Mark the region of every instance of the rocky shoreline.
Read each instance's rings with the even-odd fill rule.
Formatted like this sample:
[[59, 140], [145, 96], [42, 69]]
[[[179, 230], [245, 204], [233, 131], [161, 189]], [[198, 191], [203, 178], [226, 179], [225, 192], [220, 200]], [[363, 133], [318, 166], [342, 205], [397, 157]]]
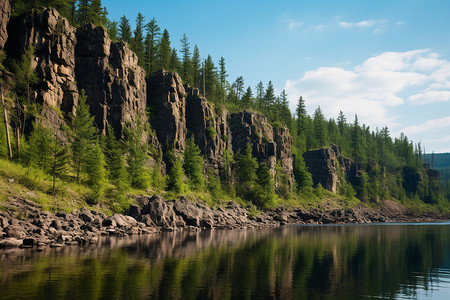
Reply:
[[116, 214], [108, 217], [104, 213], [84, 208], [80, 210], [74, 210], [70, 213], [61, 212], [54, 214], [39, 209], [34, 202], [23, 198], [10, 198], [10, 209], [0, 213], [0, 248], [10, 248], [14, 247], [31, 248], [42, 251], [48, 247], [62, 247], [70, 245], [80, 245], [97, 244], [101, 236], [122, 236], [154, 234], [164, 231], [230, 229], [239, 229], [273, 227], [298, 224], [334, 224], [357, 223], [410, 222], [424, 222], [446, 220], [450, 217], [434, 214], [413, 215], [408, 213], [404, 206], [393, 201], [385, 200], [380, 210], [363, 207], [348, 209], [336, 209], [324, 211], [317, 209], [308, 210], [296, 209], [288, 210], [281, 208], [262, 212], [258, 215], [253, 215], [244, 207], [230, 201], [226, 206], [213, 209], [200, 202], [193, 202], [182, 197], [177, 200], [165, 201], [159, 194], [152, 197], [136, 196], [138, 205], [131, 205], [124, 215]]

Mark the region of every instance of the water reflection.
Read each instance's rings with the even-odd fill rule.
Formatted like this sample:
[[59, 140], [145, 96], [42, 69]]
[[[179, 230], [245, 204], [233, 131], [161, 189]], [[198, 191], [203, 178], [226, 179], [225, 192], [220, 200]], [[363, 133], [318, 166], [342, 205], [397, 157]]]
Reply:
[[302, 226], [260, 230], [187, 232], [169, 233], [132, 239], [105, 239], [100, 247], [49, 249], [43, 253], [22, 250], [0, 251], [0, 299], [205, 299], [352, 299], [356, 298], [403, 299], [448, 298], [450, 293], [450, 225], [444, 224], [436, 225], [423, 225]]

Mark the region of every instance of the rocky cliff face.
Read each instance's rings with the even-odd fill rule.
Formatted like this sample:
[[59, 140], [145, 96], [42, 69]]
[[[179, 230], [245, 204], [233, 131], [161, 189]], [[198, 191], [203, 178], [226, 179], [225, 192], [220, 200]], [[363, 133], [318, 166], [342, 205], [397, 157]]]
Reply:
[[147, 93], [147, 104], [150, 110], [150, 119], [152, 127], [155, 129], [158, 140], [164, 150], [176, 149], [177, 150], [184, 150], [186, 142], [187, 127], [186, 126], [186, 93], [180, 77], [175, 73], [161, 70], [150, 75], [147, 81], [148, 90]]
[[186, 118], [188, 130], [193, 133], [196, 143], [201, 150], [205, 158], [206, 167], [207, 169], [211, 168], [216, 171], [221, 170], [224, 166], [223, 156], [226, 150], [231, 148], [231, 134], [227, 119], [227, 111], [214, 112], [212, 106], [207, 102], [205, 98], [201, 97], [198, 88], [186, 87], [187, 96], [186, 101]]
[[145, 110], [146, 104], [146, 91], [145, 72], [138, 64], [137, 55], [128, 48], [127, 44], [122, 42], [112, 43], [103, 27], [89, 24], [77, 29], [77, 43], [75, 52], [76, 56], [76, 71], [78, 87], [85, 90], [92, 113], [100, 130], [105, 133], [107, 123], [112, 126], [117, 136], [122, 136], [124, 126], [129, 122], [135, 122], [139, 120], [144, 123], [146, 122]]
[[334, 193], [337, 191], [338, 178], [335, 159], [337, 158], [335, 152], [327, 148], [322, 149], [307, 151], [304, 155], [305, 164], [312, 176], [314, 186], [316, 186], [320, 183], [324, 189], [328, 190]]
[[61, 17], [55, 9], [50, 9], [45, 9], [41, 12], [34, 10], [29, 13], [17, 18], [10, 23], [8, 28], [10, 39], [8, 39], [7, 48], [8, 54], [17, 58], [31, 47], [34, 47], [34, 59], [33, 66], [37, 74], [42, 80], [35, 92], [33, 96], [34, 100], [43, 104], [43, 108], [42, 115], [46, 118], [38, 120], [46, 126], [58, 129], [63, 122], [59, 114], [53, 109], [49, 107], [55, 107], [64, 112], [72, 112], [78, 100], [78, 91], [75, 82], [75, 52], [76, 38], [74, 28], [70, 26], [67, 20]]
[[29, 47], [34, 47], [34, 68], [41, 81], [34, 95], [34, 100], [44, 104], [42, 114], [45, 118], [39, 120], [43, 125], [57, 129], [64, 123], [62, 115], [57, 110], [67, 113], [73, 112], [78, 102], [79, 92], [84, 89], [88, 98], [91, 112], [95, 117], [97, 127], [104, 133], [107, 123], [112, 126], [117, 136], [121, 135], [125, 124], [140, 119], [145, 123], [146, 87], [144, 70], [137, 65], [137, 57], [124, 43], [112, 43], [102, 27], [96, 27], [90, 24], [76, 30], [53, 8], [46, 8], [41, 11], [34, 10], [11, 21], [8, 26], [9, 36], [13, 38], [8, 39], [7, 48], [8, 54], [17, 58]]
[[7, 26], [8, 23], [11, 15], [11, 8], [9, 0], [0, 0], [0, 50], [3, 50], [5, 44], [8, 37]]

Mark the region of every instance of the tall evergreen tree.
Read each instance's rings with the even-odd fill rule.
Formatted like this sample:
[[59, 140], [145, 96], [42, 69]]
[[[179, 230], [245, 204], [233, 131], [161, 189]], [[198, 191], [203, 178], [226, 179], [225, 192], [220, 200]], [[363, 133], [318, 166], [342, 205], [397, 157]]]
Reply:
[[195, 144], [193, 135], [187, 140], [186, 147], [184, 153], [184, 157], [183, 168], [189, 180], [189, 184], [191, 189], [198, 190], [204, 190], [205, 182], [203, 173], [204, 163], [203, 159], [200, 155], [200, 151], [199, 147]]
[[257, 109], [262, 110], [263, 110], [264, 106], [264, 99], [265, 89], [263, 84], [261, 80], [257, 85], [256, 88], [256, 99], [255, 97], [256, 105]]
[[263, 100], [264, 108], [263, 106], [263, 111], [271, 120], [273, 113], [270, 109], [274, 106], [275, 102], [276, 99], [273, 85], [271, 81], [269, 81], [269, 82], [266, 89]]
[[159, 64], [160, 68], [165, 70], [169, 70], [171, 66], [170, 64], [170, 60], [172, 52], [170, 44], [170, 38], [169, 33], [166, 28], [164, 30], [161, 39], [159, 47]]
[[88, 23], [88, 17], [90, 6], [90, 0], [78, 0], [78, 10], [77, 10], [79, 22], [82, 25], [84, 25]]
[[204, 72], [205, 88], [205, 92], [206, 98], [212, 101], [217, 100], [215, 99], [214, 98], [214, 90], [216, 86], [217, 80], [217, 71], [212, 58], [210, 54], [208, 56], [204, 63]]
[[145, 17], [139, 12], [136, 18], [136, 27], [134, 31], [134, 35], [132, 40], [131, 47], [138, 57], [138, 62], [140, 66], [144, 66], [144, 27]]
[[129, 180], [127, 172], [125, 166], [123, 146], [117, 140], [111, 127], [112, 126], [108, 126], [107, 129], [104, 145], [105, 160], [109, 181], [115, 185], [121, 190], [126, 190], [129, 186]]
[[53, 141], [52, 133], [49, 129], [44, 127], [40, 125], [35, 125], [29, 139], [28, 157], [30, 166], [40, 169], [47, 173], [51, 170]]
[[116, 21], [112, 21], [108, 20], [106, 24], [106, 26], [108, 34], [112, 41], [117, 41], [118, 39], [118, 22]]
[[305, 125], [307, 118], [307, 114], [305, 104], [305, 102], [301, 95], [298, 100], [297, 108], [296, 108], [297, 128], [297, 132], [300, 136], [305, 130]]
[[69, 162], [70, 158], [69, 157], [67, 146], [63, 145], [61, 141], [55, 133], [54, 135], [54, 140], [52, 152], [51, 170], [50, 172], [52, 176], [52, 194], [55, 195], [56, 193], [56, 178], [61, 177], [67, 174], [68, 170]]
[[85, 167], [90, 154], [91, 147], [97, 133], [97, 130], [94, 124], [94, 117], [89, 114], [89, 105], [85, 102], [88, 100], [83, 89], [79, 98], [79, 102], [76, 108], [76, 114], [71, 117], [69, 136], [71, 143], [72, 160], [76, 174], [77, 181], [79, 181], [81, 171]]
[[106, 19], [107, 21], [106, 14], [107, 14], [106, 9], [102, 7], [101, 0], [91, 0], [88, 6], [88, 8], [86, 14], [85, 23], [92, 23], [96, 25], [106, 25]]
[[194, 47], [192, 58], [193, 78], [193, 86], [199, 88], [200, 88], [201, 82], [201, 64], [200, 53], [198, 48], [196, 44]]
[[128, 20], [125, 15], [120, 18], [118, 36], [121, 41], [130, 42], [132, 36], [131, 27]]
[[359, 163], [362, 159], [363, 155], [362, 156], [361, 141], [361, 129], [359, 124], [357, 115], [355, 115], [355, 119], [352, 127], [351, 138], [352, 159]]
[[247, 109], [249, 109], [253, 104], [253, 94], [250, 86], [249, 85], [244, 95], [242, 96], [241, 103], [242, 108]]
[[327, 130], [326, 121], [321, 110], [320, 106], [315, 110], [313, 120], [313, 129], [315, 141], [315, 146], [318, 147], [323, 147], [327, 146], [328, 142]]
[[157, 70], [157, 53], [159, 40], [161, 35], [160, 28], [157, 24], [156, 18], [152, 18], [146, 26], [145, 48], [146, 66], [147, 73], [150, 74]]
[[127, 168], [129, 176], [131, 179], [131, 185], [136, 188], [143, 189], [148, 188], [150, 178], [149, 177], [149, 172], [145, 166], [145, 162], [147, 158], [147, 144], [142, 142], [142, 138], [144, 133], [144, 129], [141, 120], [138, 120], [134, 128], [130, 126], [125, 127], [124, 132], [124, 137], [127, 153], [128, 151], [127, 162]]
[[181, 194], [185, 192], [185, 185], [183, 181], [184, 174], [182, 165], [181, 161], [177, 158], [175, 156], [172, 167], [169, 173], [168, 180], [168, 190], [173, 191], [178, 194]]
[[244, 153], [239, 153], [236, 157], [236, 172], [237, 182], [240, 188], [241, 193], [245, 193], [247, 190], [251, 190], [256, 182], [257, 176], [256, 172], [258, 168], [258, 164], [256, 159], [252, 155], [252, 149], [250, 144], [248, 143]]
[[193, 84], [193, 71], [191, 58], [190, 45], [189, 40], [186, 34], [184, 32], [182, 39], [180, 40], [181, 44], [182, 62], [182, 73], [183, 81], [191, 85]]
[[173, 72], [178, 72], [182, 69], [182, 65], [177, 53], [177, 49], [173, 48], [171, 53], [170, 60], [169, 70]]
[[287, 96], [286, 91], [283, 89], [280, 95], [280, 111], [279, 109], [280, 120], [290, 128], [291, 124], [291, 113], [289, 109], [289, 104]]

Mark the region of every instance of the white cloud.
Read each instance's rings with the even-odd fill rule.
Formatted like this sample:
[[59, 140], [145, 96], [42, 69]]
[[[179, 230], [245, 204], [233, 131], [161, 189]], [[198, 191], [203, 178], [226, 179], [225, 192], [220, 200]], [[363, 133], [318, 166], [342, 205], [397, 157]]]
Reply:
[[287, 25], [288, 30], [290, 31], [294, 30], [303, 26], [303, 23], [290, 18], [288, 19], [285, 20], [285, 21]]
[[354, 29], [363, 30], [371, 28], [375, 30], [372, 32], [376, 33], [380, 32], [386, 25], [389, 21], [382, 19], [380, 20], [365, 20], [357, 22], [352, 22], [342, 21], [338, 22], [339, 27], [350, 30]]
[[425, 105], [430, 103], [439, 102], [445, 102], [450, 101], [450, 91], [428, 91], [426, 92], [417, 94], [409, 96], [407, 101], [411, 104]]
[[424, 123], [417, 125], [409, 126], [403, 129], [402, 131], [407, 135], [420, 133], [427, 132], [433, 129], [438, 129], [448, 127], [450, 127], [450, 116], [446, 117], [444, 117], [439, 119], [431, 120], [428, 121]]
[[[360, 120], [373, 128], [376, 126], [381, 127], [385, 125], [399, 129], [399, 118], [392, 112], [395, 107], [406, 104], [413, 104], [422, 101], [430, 103], [445, 99], [450, 101], [450, 90], [433, 91], [433, 85], [450, 83], [450, 62], [439, 58], [439, 56], [428, 49], [421, 49], [412, 51], [400, 52], [387, 52], [371, 57], [355, 67], [350, 69], [339, 67], [323, 67], [305, 72], [301, 78], [287, 81], [284, 88], [288, 94], [291, 105], [291, 110], [295, 110], [299, 96], [302, 95], [306, 101], [307, 109], [311, 113], [319, 104], [326, 117], [336, 117], [341, 109], [351, 120], [356, 113]], [[414, 127], [406, 128], [411, 133], [417, 131]]]

